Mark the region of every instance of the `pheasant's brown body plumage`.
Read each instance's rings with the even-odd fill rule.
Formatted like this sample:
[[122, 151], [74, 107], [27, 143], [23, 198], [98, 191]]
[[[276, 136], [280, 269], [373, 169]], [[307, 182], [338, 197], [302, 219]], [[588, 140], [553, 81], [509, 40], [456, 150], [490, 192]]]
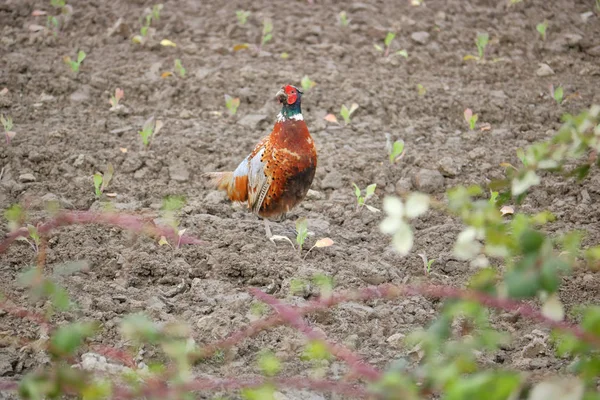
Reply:
[[283, 104], [283, 108], [271, 133], [260, 141], [249, 156], [245, 158], [233, 172], [214, 172], [206, 174], [214, 186], [225, 191], [231, 201], [247, 202], [249, 208], [259, 216], [271, 219], [279, 219], [304, 199], [314, 178], [317, 164], [317, 155], [314, 142], [303, 119], [300, 109], [301, 92], [295, 87], [288, 85], [278, 93], [278, 97]]

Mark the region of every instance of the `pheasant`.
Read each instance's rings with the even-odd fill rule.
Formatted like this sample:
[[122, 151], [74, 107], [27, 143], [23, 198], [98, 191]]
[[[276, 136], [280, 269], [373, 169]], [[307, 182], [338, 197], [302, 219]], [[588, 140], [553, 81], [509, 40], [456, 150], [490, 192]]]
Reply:
[[238, 166], [234, 171], [220, 172], [210, 172], [203, 175], [210, 179], [210, 184], [218, 189], [226, 192], [229, 199], [235, 202], [245, 202], [251, 211], [264, 219], [267, 238], [272, 239], [268, 219], [282, 220], [288, 212], [302, 201], [308, 192], [314, 177], [317, 164], [317, 155], [315, 146], [301, 112], [301, 98], [303, 93], [296, 86], [286, 85], [276, 94], [276, 98], [282, 105], [281, 111], [278, 115], [272, 132], [258, 143], [253, 150]]

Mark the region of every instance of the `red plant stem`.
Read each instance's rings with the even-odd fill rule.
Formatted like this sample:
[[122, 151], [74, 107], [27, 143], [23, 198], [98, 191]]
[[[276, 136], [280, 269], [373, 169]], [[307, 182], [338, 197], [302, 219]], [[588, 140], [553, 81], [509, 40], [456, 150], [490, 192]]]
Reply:
[[6, 301], [0, 301], [0, 309], [19, 318], [25, 319], [29, 319], [37, 323], [42, 326], [48, 326], [49, 323], [46, 317], [42, 314], [27, 310], [28, 309], [13, 306]]
[[[391, 299], [403, 296], [412, 296], [419, 295], [437, 298], [451, 298], [475, 301], [491, 308], [516, 312], [524, 317], [537, 321], [551, 328], [560, 330], [571, 334], [581, 340], [600, 349], [600, 337], [583, 331], [579, 326], [563, 321], [555, 321], [543, 315], [540, 311], [525, 303], [508, 299], [502, 299], [482, 293], [447, 286], [431, 285], [414, 286], [406, 285], [397, 286], [386, 284], [377, 286], [371, 286], [364, 288], [335, 293], [330, 296], [314, 300], [303, 306], [293, 308], [298, 314], [303, 315], [316, 311], [333, 307], [342, 302], [355, 301], [365, 301], [380, 298], [386, 298]], [[234, 346], [245, 339], [253, 336], [266, 329], [283, 324], [285, 320], [278, 314], [254, 322], [246, 327], [231, 334], [227, 338], [210, 344], [202, 348], [196, 355], [200, 358], [210, 357], [217, 349], [226, 349]]]
[[[155, 225], [153, 222], [137, 216], [110, 212], [110, 213], [87, 211], [62, 211], [49, 221], [40, 225], [37, 229], [40, 236], [46, 235], [55, 229], [63, 226], [91, 224], [97, 224], [113, 226], [121, 228], [125, 230], [140, 234], [146, 234], [157, 239], [164, 236], [174, 242], [180, 241], [181, 244], [206, 244], [206, 242], [188, 235], [182, 235], [180, 238], [172, 227]], [[10, 233], [0, 244], [0, 253], [4, 252], [19, 236], [28, 236], [28, 232], [27, 228], [22, 228]]]
[[327, 340], [326, 335], [311, 328], [304, 320], [301, 313], [300, 313], [290, 306], [282, 302], [276, 298], [257, 289], [251, 288], [250, 290], [251, 294], [272, 307], [289, 325], [301, 332], [311, 340], [319, 340], [323, 342], [331, 353], [338, 358], [346, 362], [351, 369], [355, 372], [357, 376], [366, 378], [371, 381], [377, 381], [382, 377], [382, 373], [363, 360], [356, 354], [344, 346]]
[[95, 352], [106, 357], [120, 362], [124, 365], [132, 369], [136, 369], [136, 365], [134, 359], [130, 354], [123, 350], [118, 349], [108, 346], [100, 345], [98, 346], [94, 346], [92, 347]]
[[118, 386], [113, 389], [113, 399], [125, 400], [141, 398], [141, 397], [148, 396], [155, 398], [174, 398], [170, 396], [193, 391], [225, 391], [238, 390], [248, 388], [255, 388], [267, 384], [271, 384], [277, 387], [300, 389], [304, 389], [341, 394], [342, 395], [357, 398], [366, 398], [369, 394], [364, 388], [358, 385], [349, 384], [330, 380], [318, 380], [302, 377], [287, 378], [283, 377], [266, 378], [260, 377], [238, 377], [234, 378], [197, 378], [190, 382], [176, 386], [168, 386], [166, 382], [155, 380], [147, 381], [141, 391], [136, 391], [131, 389]]

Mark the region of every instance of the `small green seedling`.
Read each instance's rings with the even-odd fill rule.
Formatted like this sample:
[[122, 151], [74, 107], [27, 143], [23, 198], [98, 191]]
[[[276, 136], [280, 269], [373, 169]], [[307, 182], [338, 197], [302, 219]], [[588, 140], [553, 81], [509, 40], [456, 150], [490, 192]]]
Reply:
[[[388, 32], [384, 40], [384, 44], [383, 48], [382, 46], [378, 44], [374, 44], [375, 49], [380, 52], [382, 52], [384, 57], [388, 57], [390, 55], [390, 51], [391, 45], [396, 35], [396, 34], [392, 32]], [[408, 55], [407, 51], [403, 49], [404, 50], [398, 50], [393, 54], [398, 55], [402, 56], [406, 58], [408, 57]]]
[[371, 198], [375, 194], [376, 184], [371, 184], [366, 187], [364, 197], [361, 190], [355, 183], [351, 183], [354, 187], [355, 194], [357, 201], [357, 205], [356, 210], [359, 211], [364, 205], [367, 209], [372, 212], [379, 212], [380, 210], [367, 204], [366, 205], [367, 200]]
[[231, 96], [227, 94], [224, 95], [225, 98], [226, 106], [231, 116], [235, 115], [240, 104], [240, 99], [238, 98], [234, 98]]
[[473, 55], [468, 55], [464, 56], [463, 60], [469, 60], [484, 61], [485, 55], [485, 49], [489, 41], [489, 33], [478, 33], [478, 34], [475, 40], [476, 45], [478, 53], [477, 57]]
[[344, 120], [345, 124], [347, 125], [351, 123], [351, 117], [353, 113], [357, 110], [359, 106], [357, 103], [353, 103], [349, 109], [345, 104], [341, 106], [340, 114]]
[[132, 42], [139, 44], [144, 44], [147, 40], [150, 35], [151, 31], [151, 25], [153, 21], [158, 21], [160, 18], [160, 13], [163, 8], [163, 4], [155, 4], [149, 12], [146, 13], [144, 17], [142, 17], [142, 26], [140, 29], [140, 35], [137, 35], [132, 38]]
[[103, 174], [99, 172], [96, 172], [93, 177], [94, 186], [95, 190], [95, 194], [97, 198], [100, 198], [108, 186], [114, 174], [114, 167], [110, 162], [107, 167], [106, 172]]
[[300, 254], [303, 246], [305, 241], [308, 236], [308, 226], [306, 218], [302, 217], [297, 219], [295, 224], [296, 226], [296, 242], [298, 246], [297, 249]]
[[260, 51], [265, 44], [272, 40], [273, 25], [271, 21], [271, 20], [267, 19], [263, 20], [263, 27], [262, 32], [261, 43], [258, 49]]
[[551, 95], [554, 99], [558, 105], [562, 104], [564, 99], [564, 89], [560, 86], [556, 87], [555, 89], [553, 85], [551, 85], [550, 88]]
[[39, 252], [39, 248], [41, 243], [41, 239], [39, 235], [37, 227], [30, 224], [27, 225], [28, 233], [28, 237], [22, 236], [17, 237], [17, 240], [23, 241], [28, 243], [36, 254]]
[[435, 262], [435, 259], [428, 260], [427, 256], [424, 254], [420, 254], [418, 255], [422, 258], [424, 265], [424, 270], [426, 275], [429, 275], [430, 273], [432, 264]]
[[313, 88], [316, 84], [316, 82], [312, 81], [308, 76], [304, 76], [301, 81], [301, 85], [304, 92], [306, 92]]
[[60, 26], [59, 20], [56, 16], [52, 16], [48, 15], [47, 18], [46, 26], [48, 30], [52, 32], [54, 36], [57, 36], [59, 29], [59, 24]]
[[8, 116], [6, 117], [2, 114], [0, 114], [0, 122], [4, 128], [6, 141], [7, 145], [10, 145], [12, 139], [16, 136], [16, 132], [12, 131], [13, 126], [13, 122], [12, 117]]
[[66, 2], [65, 0], [51, 0], [51, 5], [56, 8], [61, 8], [61, 10], [64, 6], [65, 8]]
[[421, 83], [417, 84], [417, 91], [419, 96], [422, 97], [427, 93], [426, 89]]
[[60, 31], [61, 21], [63, 25], [70, 19], [73, 13], [73, 8], [69, 5], [67, 5], [65, 0], [51, 0], [51, 6], [57, 9], [60, 9], [61, 14], [59, 16], [47, 15], [47, 21], [46, 26], [48, 30], [52, 32], [54, 36], [57, 36], [59, 29]]
[[174, 64], [174, 68], [175, 70], [181, 78], [184, 78], [186, 74], [186, 69], [184, 68], [180, 59], [175, 59]]
[[77, 57], [76, 61], [73, 61], [69, 56], [65, 56], [63, 59], [65, 63], [66, 64], [70, 67], [73, 72], [78, 73], [82, 62], [83, 62], [86, 57], [86, 53], [82, 50], [80, 50], [77, 55]]
[[468, 124], [471, 131], [475, 129], [477, 121], [478, 121], [478, 116], [477, 114], [473, 114], [473, 112], [470, 108], [466, 108], [464, 112], [464, 118], [465, 120]]
[[347, 27], [349, 24], [351, 20], [349, 18], [348, 20], [347, 14], [345, 11], [341, 11], [338, 15], [338, 21], [341, 27]]
[[536, 25], [536, 29], [538, 32], [542, 40], [545, 41], [546, 39], [546, 33], [548, 26], [548, 21], [546, 20]]
[[115, 89], [115, 93], [108, 102], [111, 104], [111, 110], [118, 109], [120, 100], [124, 97], [124, 92], [121, 88], [117, 88]]
[[245, 25], [251, 13], [250, 11], [241, 10], [237, 10], [236, 13], [236, 17], [239, 25], [243, 26], [244, 25]]
[[155, 123], [154, 117], [150, 117], [143, 125], [142, 130], [138, 132], [142, 139], [144, 146], [149, 147], [152, 139], [155, 137], [163, 126], [163, 122], [157, 119]]
[[403, 140], [399, 139], [394, 142], [391, 146], [391, 148], [389, 152], [389, 160], [392, 165], [396, 163], [402, 156], [404, 154], [405, 144]]
[[[161, 208], [161, 218], [164, 220], [166, 224], [172, 227], [178, 238], [175, 248], [179, 248], [181, 244], [181, 240], [187, 229], [179, 229], [180, 222], [176, 214], [182, 209], [186, 202], [185, 197], [181, 196], [168, 196], [163, 199], [163, 204]], [[161, 246], [166, 244], [171, 247], [165, 236], [161, 236], [158, 243]]]

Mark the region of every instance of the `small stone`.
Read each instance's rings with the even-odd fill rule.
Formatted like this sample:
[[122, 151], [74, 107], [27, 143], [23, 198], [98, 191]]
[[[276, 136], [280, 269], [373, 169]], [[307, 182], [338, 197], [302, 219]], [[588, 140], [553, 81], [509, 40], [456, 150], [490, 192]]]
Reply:
[[30, 173], [24, 173], [26, 174], [21, 174], [19, 177], [19, 181], [23, 183], [28, 183], [37, 181], [34, 175]]
[[581, 203], [587, 204], [591, 204], [591, 198], [587, 190], [585, 189], [584, 188], [581, 192]]
[[578, 45], [582, 41], [583, 37], [582, 35], [572, 33], [568, 33], [564, 35], [564, 37], [566, 42], [569, 46], [574, 47]]
[[217, 191], [216, 190], [210, 192], [205, 196], [204, 201], [207, 204], [215, 205], [220, 203], [224, 200], [224, 196], [223, 192]]
[[320, 192], [315, 190], [309, 189], [307, 193], [306, 198], [308, 200], [324, 200], [326, 197], [324, 193]]
[[338, 189], [342, 187], [343, 185], [342, 179], [342, 175], [336, 170], [334, 170], [326, 175], [323, 179], [321, 183], [321, 188], [324, 189]]
[[188, 110], [185, 109], [180, 112], [179, 117], [183, 119], [188, 119], [192, 117], [192, 113]]
[[45, 102], [51, 102], [55, 100], [55, 97], [51, 95], [44, 93], [43, 92], [40, 96], [40, 102], [44, 103]]
[[357, 349], [358, 347], [359, 340], [359, 336], [356, 334], [352, 334], [345, 339], [344, 342], [345, 345], [352, 350]]
[[454, 177], [460, 173], [461, 167], [454, 158], [450, 157], [444, 157], [438, 161], [438, 169], [442, 174], [443, 176], [448, 177]]
[[486, 149], [483, 147], [476, 147], [468, 153], [468, 156], [470, 160], [474, 160], [479, 159], [485, 157], [486, 153]]
[[402, 349], [404, 345], [404, 341], [405, 335], [401, 333], [397, 333], [392, 335], [386, 339], [386, 342], [390, 344], [390, 346], [396, 349]]
[[600, 45], [593, 47], [587, 49], [586, 52], [588, 54], [596, 57], [600, 57]]
[[550, 76], [555, 74], [551, 67], [547, 64], [543, 63], [540, 63], [539, 66], [540, 66], [536, 72], [536, 75], [540, 77]]
[[76, 167], [80, 167], [84, 164], [85, 160], [85, 155], [80, 153], [73, 163], [73, 166]]
[[438, 191], [444, 188], [444, 178], [440, 172], [436, 170], [425, 169], [421, 169], [418, 173], [413, 176], [413, 183], [416, 188], [420, 191], [427, 193], [433, 193]]
[[538, 338], [534, 338], [530, 343], [523, 348], [522, 353], [522, 358], [533, 358], [539, 355], [544, 353], [546, 349], [546, 345], [542, 339]]
[[72, 102], [79, 103], [84, 102], [90, 99], [90, 87], [86, 85], [84, 85], [70, 95], [70, 99]]
[[580, 13], [581, 20], [585, 23], [592, 17], [594, 16], [594, 13], [591, 11], [587, 11], [589, 12], [585, 12], [581, 14]]
[[411, 39], [417, 43], [423, 45], [427, 44], [428, 40], [429, 42], [430, 35], [428, 32], [422, 31], [418, 31], [420, 32], [415, 32], [411, 34]]
[[186, 166], [183, 162], [177, 162], [169, 166], [169, 173], [170, 179], [179, 182], [188, 182], [190, 175], [189, 171]]
[[250, 114], [243, 117], [239, 120], [237, 122], [238, 124], [251, 129], [258, 129], [261, 123], [267, 119], [267, 115], [257, 114]]
[[400, 195], [406, 194], [407, 193], [411, 191], [413, 186], [411, 180], [408, 178], [402, 178], [395, 183], [395, 192]]

